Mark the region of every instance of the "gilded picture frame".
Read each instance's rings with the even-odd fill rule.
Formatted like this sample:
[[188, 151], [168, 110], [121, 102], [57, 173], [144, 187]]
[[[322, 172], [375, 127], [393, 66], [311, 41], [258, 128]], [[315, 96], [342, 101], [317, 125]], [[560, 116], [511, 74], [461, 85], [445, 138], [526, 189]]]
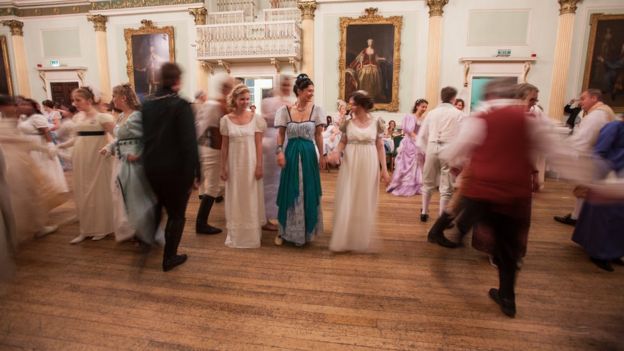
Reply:
[[608, 105], [612, 107], [615, 112], [624, 112], [624, 14], [616, 14], [612, 15], [602, 14], [592, 14], [590, 18], [590, 24], [591, 28], [587, 50], [583, 84], [583, 90], [591, 88], [600, 89], [603, 93], [603, 101]]
[[174, 26], [156, 27], [151, 20], [141, 20], [141, 27], [137, 29], [129, 28], [124, 29], [124, 35], [126, 43], [127, 72], [130, 83], [141, 100], [146, 96], [153, 94], [159, 87], [159, 69], [162, 64], [166, 62], [175, 62], [174, 30]]
[[6, 36], [2, 35], [0, 37], [0, 77], [2, 77], [2, 81], [0, 81], [0, 94], [13, 95], [14, 93], [13, 88], [11, 71], [10, 66], [9, 56]]
[[339, 70], [339, 97], [343, 100], [347, 100], [352, 92], [358, 90], [367, 90], [375, 102], [374, 109], [395, 112], [399, 110], [399, 98], [400, 46], [401, 42], [402, 16], [385, 17], [378, 15], [376, 8], [367, 8], [364, 15], [357, 18], [345, 17], [340, 17], [340, 32], [341, 36], [340, 45]]

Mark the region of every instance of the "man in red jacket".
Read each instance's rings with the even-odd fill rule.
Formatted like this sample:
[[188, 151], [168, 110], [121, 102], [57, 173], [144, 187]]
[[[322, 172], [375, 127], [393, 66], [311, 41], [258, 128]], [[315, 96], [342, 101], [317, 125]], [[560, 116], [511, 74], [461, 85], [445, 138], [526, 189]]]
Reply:
[[514, 317], [516, 312], [514, 287], [517, 269], [516, 261], [521, 257], [520, 237], [530, 224], [530, 206], [532, 187], [533, 152], [538, 146], [534, 131], [535, 118], [528, 117], [525, 105], [514, 99], [516, 88], [514, 79], [502, 78], [491, 81], [485, 88], [486, 101], [478, 113], [465, 120], [457, 139], [452, 143], [442, 156], [451, 162], [468, 158], [468, 171], [470, 176], [466, 178], [462, 189], [467, 213], [473, 216], [472, 220], [489, 227], [492, 231], [495, 239], [494, 259], [499, 269], [499, 289], [491, 288], [488, 295], [500, 305], [502, 312], [510, 317]]

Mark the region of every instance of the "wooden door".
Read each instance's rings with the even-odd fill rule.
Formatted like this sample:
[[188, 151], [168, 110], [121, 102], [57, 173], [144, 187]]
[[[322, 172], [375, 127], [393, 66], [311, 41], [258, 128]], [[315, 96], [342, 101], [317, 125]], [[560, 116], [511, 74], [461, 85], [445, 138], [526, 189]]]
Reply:
[[51, 93], [52, 101], [62, 104], [64, 104], [68, 106], [71, 105], [71, 92], [75, 89], [79, 87], [79, 82], [50, 82], [51, 89]]

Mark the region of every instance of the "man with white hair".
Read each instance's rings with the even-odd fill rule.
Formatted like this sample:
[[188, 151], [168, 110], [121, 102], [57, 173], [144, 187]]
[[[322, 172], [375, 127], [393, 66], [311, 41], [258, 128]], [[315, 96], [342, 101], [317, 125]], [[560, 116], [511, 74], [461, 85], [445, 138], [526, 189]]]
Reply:
[[202, 106], [204, 104], [205, 104], [208, 99], [206, 92], [203, 90], [198, 90], [195, 94], [194, 99], [195, 97], [195, 99], [191, 105], [191, 106], [195, 115], [196, 114]]
[[[612, 109], [607, 105], [602, 102], [602, 94], [600, 90], [596, 89], [588, 89], [581, 94], [579, 101], [579, 106], [583, 109], [584, 115], [579, 125], [575, 130], [569, 140], [570, 147], [580, 156], [591, 155], [601, 129], [609, 122], [615, 120], [615, 115]], [[583, 199], [579, 198], [572, 213], [562, 216], [554, 216], [555, 221], [565, 224], [575, 226], [583, 204]]]
[[217, 90], [219, 95], [215, 98], [202, 105], [197, 114], [196, 122], [196, 126], [201, 167], [203, 178], [199, 190], [201, 201], [196, 220], [196, 233], [210, 235], [222, 233], [222, 230], [208, 224], [208, 218], [212, 207], [215, 201], [220, 197], [222, 198], [224, 191], [224, 187], [219, 177], [220, 171], [220, 161], [221, 135], [219, 131], [220, 121], [221, 117], [228, 113], [227, 108], [226, 98], [233, 88], [234, 84], [233, 78], [225, 74], [215, 77]]

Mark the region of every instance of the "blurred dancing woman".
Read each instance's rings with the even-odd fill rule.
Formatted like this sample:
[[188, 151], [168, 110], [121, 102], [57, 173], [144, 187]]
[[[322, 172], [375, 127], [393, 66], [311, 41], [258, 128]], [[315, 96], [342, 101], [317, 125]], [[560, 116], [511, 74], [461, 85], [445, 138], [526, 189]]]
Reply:
[[109, 114], [98, 112], [93, 91], [88, 87], [75, 88], [72, 94], [72, 102], [79, 112], [75, 117], [76, 127], [75, 125], [76, 136], [68, 142], [59, 145], [59, 149], [75, 146], [72, 154], [73, 170], [73, 189], [80, 226], [79, 235], [70, 241], [71, 244], [77, 244], [90, 237], [94, 240], [101, 240], [114, 231], [112, 197], [110, 186], [112, 174], [112, 159], [98, 156], [99, 151], [108, 144], [108, 134], [112, 134], [114, 127], [113, 117]]
[[[51, 149], [55, 148], [53, 143], [52, 135], [49, 127], [47, 118], [39, 112], [38, 105], [34, 100], [28, 99], [20, 99], [18, 102], [18, 109], [20, 113], [26, 115], [26, 119], [22, 119], [18, 124], [18, 128], [22, 134], [34, 142], [46, 146]], [[34, 151], [30, 153], [42, 172], [52, 184], [57, 192], [66, 194], [67, 199], [69, 190], [60, 161], [56, 156], [50, 158], [47, 152]]]
[[[16, 106], [12, 98], [0, 95], [0, 107], [3, 117], [0, 121], [0, 143], [4, 152], [4, 160], [6, 167], [4, 175], [8, 186], [8, 194], [3, 195], [10, 197], [14, 216], [14, 229], [11, 238], [14, 244], [32, 238], [32, 236], [39, 237], [49, 234], [57, 230], [57, 226], [46, 226], [49, 211], [64, 201], [66, 195], [58, 193], [53, 185], [40, 170], [32, 156], [32, 150], [45, 153], [50, 151], [46, 146], [21, 135], [17, 128], [17, 113]], [[5, 225], [10, 222], [10, 217], [4, 216]], [[4, 196], [0, 201], [7, 201]], [[4, 205], [3, 211], [8, 206]]]
[[425, 156], [424, 152], [416, 144], [416, 138], [420, 127], [424, 119], [424, 114], [428, 106], [428, 102], [423, 99], [418, 99], [415, 103], [411, 114], [406, 115], [403, 119], [402, 128], [404, 136], [398, 148], [398, 153], [395, 160], [395, 166], [392, 181], [387, 188], [387, 191], [397, 196], [412, 196], [420, 193], [423, 181], [422, 174]]
[[226, 245], [235, 248], [260, 248], [262, 232], [261, 227], [265, 222], [264, 199], [263, 194], [262, 133], [266, 127], [266, 123], [263, 118], [247, 109], [250, 99], [249, 89], [244, 84], [238, 84], [232, 91], [228, 97], [228, 102], [231, 112], [223, 117], [220, 122], [220, 131], [222, 136], [221, 159], [221, 178], [226, 181], [225, 202], [225, 209], [227, 232]]
[[342, 124], [341, 129], [343, 135], [337, 148], [330, 156], [330, 162], [338, 163], [343, 150], [345, 151], [336, 186], [335, 209], [333, 232], [329, 247], [331, 251], [355, 251], [364, 252], [374, 250], [374, 236], [379, 184], [379, 168], [381, 167], [381, 175], [386, 183], [390, 180], [387, 169], [382, 138], [385, 128], [382, 120], [369, 114], [369, 110], [373, 107], [373, 100], [365, 91], [356, 91], [351, 97], [350, 102], [353, 118]]
[[114, 154], [117, 158], [113, 182], [114, 215], [115, 219], [115, 237], [118, 242], [135, 237], [143, 243], [149, 245], [154, 243], [154, 235], [157, 223], [155, 214], [156, 198], [145, 176], [141, 158], [143, 146], [141, 138], [143, 128], [138, 98], [128, 83], [113, 88], [113, 102], [115, 107], [121, 111], [115, 131], [116, 140], [101, 152], [105, 154]]
[[264, 176], [263, 174], [264, 189], [265, 209], [267, 221], [263, 229], [273, 231], [277, 231], [278, 227], [270, 221], [278, 218], [278, 209], [276, 202], [280, 179], [280, 167], [277, 165], [275, 152], [277, 145], [277, 141], [278, 129], [275, 125], [275, 119], [276, 113], [281, 107], [290, 105], [293, 102], [290, 96], [292, 87], [292, 80], [290, 76], [280, 76], [280, 87], [275, 96], [262, 100], [262, 114], [267, 123], [267, 128], [264, 134], [263, 141], [263, 148]]
[[[291, 107], [285, 106], [276, 112], [275, 125], [279, 127], [278, 144], [276, 151], [278, 164], [282, 169], [279, 188], [277, 197], [279, 228], [275, 243], [280, 246], [284, 240], [300, 246], [312, 240], [314, 236], [323, 232], [321, 204], [321, 197], [322, 193], [319, 170], [326, 168], [326, 161], [323, 152], [323, 140], [322, 135], [323, 127], [326, 123], [326, 115], [320, 107], [313, 104], [314, 84], [306, 74], [300, 74], [297, 78], [293, 89], [298, 101]], [[287, 137], [288, 142], [284, 153], [283, 145]], [[317, 149], [321, 158], [317, 158]]]

